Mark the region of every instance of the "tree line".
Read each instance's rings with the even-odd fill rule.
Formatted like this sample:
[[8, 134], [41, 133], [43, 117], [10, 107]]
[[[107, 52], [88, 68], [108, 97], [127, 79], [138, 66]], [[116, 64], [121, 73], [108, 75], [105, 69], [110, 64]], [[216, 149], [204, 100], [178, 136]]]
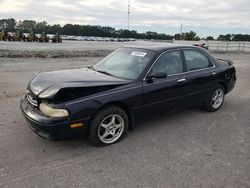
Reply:
[[[194, 31], [192, 31], [180, 34], [170, 35], [149, 31], [143, 33], [139, 33], [134, 30], [118, 29], [118, 30], [112, 27], [106, 26], [90, 25], [68, 24], [62, 26], [58, 24], [51, 25], [44, 21], [38, 22], [31, 20], [22, 20], [16, 21], [13, 17], [8, 19], [0, 19], [0, 29], [8, 32], [31, 33], [29, 32], [38, 33], [42, 33], [53, 34], [57, 33], [63, 35], [86, 36], [108, 37], [121, 38], [129, 38], [144, 39], [167, 40], [197, 40], [197, 41], [201, 39]], [[202, 39], [209, 40], [235, 41], [250, 41], [250, 35], [246, 34], [229, 34], [225, 35], [219, 35], [217, 39], [211, 36]]]

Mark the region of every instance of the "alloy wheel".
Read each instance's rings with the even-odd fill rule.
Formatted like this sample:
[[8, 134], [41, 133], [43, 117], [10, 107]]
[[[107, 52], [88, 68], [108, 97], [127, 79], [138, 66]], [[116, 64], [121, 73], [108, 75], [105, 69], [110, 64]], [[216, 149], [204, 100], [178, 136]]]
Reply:
[[112, 143], [118, 140], [121, 136], [123, 132], [124, 128], [124, 121], [122, 117], [120, 115], [116, 114], [112, 114], [104, 118], [101, 122], [98, 127], [98, 136], [101, 142], [108, 144]]
[[211, 102], [212, 103], [212, 107], [215, 109], [219, 108], [221, 105], [224, 99], [224, 91], [221, 89], [217, 89], [213, 94]]

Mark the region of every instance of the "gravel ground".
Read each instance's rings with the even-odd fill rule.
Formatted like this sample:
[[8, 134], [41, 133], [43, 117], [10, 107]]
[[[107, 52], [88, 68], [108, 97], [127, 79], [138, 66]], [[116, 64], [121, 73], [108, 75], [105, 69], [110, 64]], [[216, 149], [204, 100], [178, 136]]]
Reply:
[[34, 72], [60, 69], [86, 67], [96, 62], [101, 58], [47, 58], [43, 59], [23, 58], [0, 58], [0, 129], [0, 187], [47, 187], [159, 187], [250, 187], [250, 118], [249, 114], [250, 108], [250, 71], [249, 54], [215, 54], [216, 56], [233, 60], [237, 69], [237, 84], [234, 90], [227, 95], [222, 109], [215, 113], [208, 113], [196, 108], [189, 109], [169, 114], [165, 114], [137, 123], [135, 131], [129, 133], [128, 137], [120, 143], [104, 148], [96, 148], [90, 145], [85, 137], [55, 142], [45, 140], [37, 136], [27, 127], [19, 109], [20, 96], [24, 93], [28, 82]]
[[32, 43], [24, 42], [18, 42], [0, 41], [0, 57], [29, 57], [27, 58], [34, 57], [48, 58], [78, 57], [91, 57], [104, 56], [116, 49], [122, 46], [138, 44], [143, 43], [147, 43], [142, 41], [126, 42], [108, 42], [86, 41], [63, 41], [63, 43], [44, 43], [30, 42]]

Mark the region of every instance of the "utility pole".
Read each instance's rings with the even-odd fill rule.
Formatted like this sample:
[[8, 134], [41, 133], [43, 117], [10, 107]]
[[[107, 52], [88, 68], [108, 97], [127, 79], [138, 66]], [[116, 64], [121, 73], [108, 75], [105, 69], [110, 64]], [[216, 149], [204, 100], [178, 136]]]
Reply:
[[129, 26], [130, 12], [130, 0], [128, 0], [128, 15], [127, 26], [127, 30], [129, 30]]
[[181, 23], [180, 32], [180, 41], [182, 38], [182, 25]]

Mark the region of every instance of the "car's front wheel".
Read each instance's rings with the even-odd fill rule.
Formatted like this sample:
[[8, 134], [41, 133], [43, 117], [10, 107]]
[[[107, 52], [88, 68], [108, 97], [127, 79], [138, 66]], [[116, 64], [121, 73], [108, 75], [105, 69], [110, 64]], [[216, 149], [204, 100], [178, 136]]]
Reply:
[[224, 101], [225, 94], [225, 90], [223, 86], [219, 86], [215, 88], [209, 95], [204, 104], [205, 111], [206, 110], [210, 112], [213, 112], [218, 110], [222, 105]]
[[110, 106], [103, 109], [96, 114], [92, 120], [89, 131], [89, 140], [93, 145], [98, 146], [104, 146], [112, 144], [118, 142], [123, 138], [124, 138], [127, 133], [128, 129], [128, 117], [124, 110], [116, 106]]

